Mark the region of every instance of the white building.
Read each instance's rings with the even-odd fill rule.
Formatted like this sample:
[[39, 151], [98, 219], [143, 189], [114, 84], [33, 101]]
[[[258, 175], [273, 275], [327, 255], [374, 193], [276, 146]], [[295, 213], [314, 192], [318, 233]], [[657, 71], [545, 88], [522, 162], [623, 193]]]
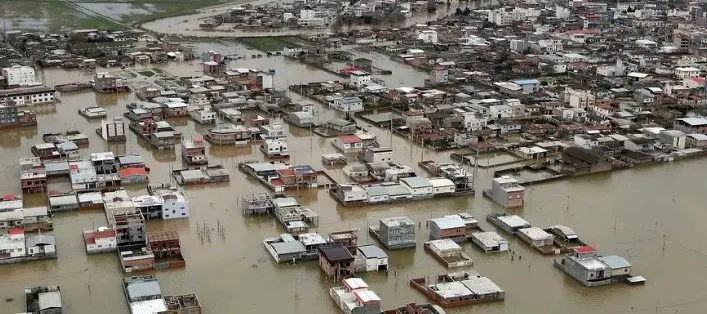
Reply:
[[562, 51], [563, 49], [563, 45], [561, 40], [557, 39], [543, 39], [538, 41], [538, 46], [539, 46], [544, 50], [549, 53], [553, 53], [555, 52]]
[[152, 194], [163, 199], [162, 212], [162, 219], [186, 218], [190, 216], [189, 204], [183, 192], [175, 187], [153, 189]]
[[26, 87], [0, 90], [0, 103], [11, 103], [17, 106], [24, 106], [49, 103], [53, 103], [57, 101], [54, 88], [42, 86], [36, 86], [32, 87]]
[[358, 97], [353, 96], [353, 97], [334, 98], [331, 105], [334, 109], [345, 112], [356, 112], [361, 111], [364, 109], [363, 105], [363, 101]]
[[430, 43], [434, 44], [438, 43], [438, 32], [434, 30], [428, 29], [426, 30], [419, 31], [417, 35], [419, 40], [421, 40], [425, 43]]
[[342, 135], [333, 140], [332, 141], [332, 145], [340, 151], [345, 153], [352, 152], [360, 151], [363, 147], [363, 142], [358, 136], [354, 135]]
[[370, 74], [364, 71], [355, 71], [350, 73], [350, 81], [355, 87], [360, 88], [364, 86], [372, 84], [371, 83], [371, 79], [372, 79]]
[[372, 244], [367, 245], [363, 245], [358, 247], [358, 253], [357, 257], [361, 256], [365, 258], [365, 271], [373, 271], [388, 270], [388, 257], [386, 253], [380, 248]]
[[83, 232], [85, 246], [88, 254], [91, 254], [105, 252], [109, 252], [117, 250], [117, 243], [116, 234], [115, 230], [105, 227], [100, 227], [96, 230], [88, 230]]
[[265, 140], [261, 149], [266, 156], [279, 156], [288, 155], [289, 150], [288, 149], [288, 145], [286, 140], [282, 138], [277, 139], [267, 139]]
[[528, 8], [514, 7], [513, 10], [498, 9], [489, 11], [488, 21], [500, 26], [507, 26], [515, 22], [522, 21], [528, 21], [533, 22], [537, 20], [540, 15], [541, 11], [533, 8]]
[[504, 238], [493, 231], [489, 231], [487, 232], [476, 232], [472, 233], [472, 242], [475, 244], [487, 253], [490, 252], [502, 252], [508, 250], [509, 241]]
[[427, 179], [432, 186], [432, 191], [434, 196], [440, 195], [451, 194], [456, 192], [456, 187], [453, 181], [446, 178], [431, 178]]
[[37, 85], [38, 83], [36, 79], [36, 72], [33, 67], [16, 65], [11, 67], [2, 68], [1, 73], [5, 77], [7, 86], [18, 86]]
[[686, 147], [686, 143], [687, 135], [681, 131], [675, 130], [664, 130], [659, 133], [658, 136], [659, 141], [673, 149], [683, 149]]
[[407, 190], [416, 198], [420, 198], [431, 197], [433, 194], [433, 187], [429, 180], [425, 178], [421, 177], [410, 177], [406, 178], [403, 178], [399, 180]]
[[700, 72], [700, 69], [693, 67], [679, 67], [675, 69], [675, 76], [678, 78], [683, 79], [689, 77], [694, 77], [699, 76]]
[[488, 116], [488, 118], [493, 120], [500, 119], [507, 119], [512, 117], [513, 115], [512, 116], [513, 111], [511, 106], [505, 105], [494, 105], [489, 107]]
[[18, 228], [8, 230], [7, 233], [0, 235], [0, 255], [5, 256], [9, 258], [13, 258], [26, 256], [25, 245], [25, 238], [23, 229]]
[[375, 163], [388, 162], [392, 161], [393, 152], [392, 148], [384, 147], [369, 147], [364, 150], [363, 157], [364, 161], [368, 163]]
[[527, 228], [522, 228], [517, 231], [517, 235], [523, 240], [529, 244], [534, 247], [538, 247], [547, 246], [553, 245], [554, 241], [554, 235], [551, 234], [538, 227], [531, 227]]

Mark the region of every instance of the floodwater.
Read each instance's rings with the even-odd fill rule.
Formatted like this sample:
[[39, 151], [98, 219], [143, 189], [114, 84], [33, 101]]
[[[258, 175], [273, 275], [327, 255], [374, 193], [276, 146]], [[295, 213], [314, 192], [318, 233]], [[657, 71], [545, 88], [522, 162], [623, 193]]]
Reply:
[[[702, 159], [683, 162], [602, 174], [532, 186], [526, 190], [526, 207], [516, 211], [532, 223], [541, 226], [563, 224], [574, 228], [583, 240], [596, 246], [601, 252], [626, 256], [633, 264], [633, 273], [643, 275], [648, 279], [645, 286], [632, 287], [620, 284], [607, 287], [586, 288], [552, 266], [552, 257], [541, 256], [516, 239], [510, 240], [517, 259], [511, 260], [511, 254], [485, 255], [470, 244], [463, 245], [474, 262], [473, 269], [490, 278], [506, 291], [506, 301], [448, 311], [452, 313], [673, 313], [703, 313], [706, 302], [707, 251], [701, 240], [707, 237], [704, 186], [707, 170]], [[272, 217], [242, 217], [239, 198], [242, 194], [266, 191], [263, 186], [235, 169], [239, 161], [263, 159], [260, 152], [252, 147], [209, 147], [208, 152], [211, 164], [223, 164], [231, 173], [231, 183], [186, 189], [192, 214], [188, 219], [148, 222], [148, 233], [172, 229], [180, 235], [186, 268], [155, 272], [164, 294], [197, 293], [206, 313], [337, 313], [338, 309], [328, 297], [328, 288], [340, 284], [325, 277], [314, 261], [295, 264], [274, 264], [262, 245], [261, 240], [285, 232]], [[124, 313], [129, 313], [121, 288], [122, 274], [116, 254], [86, 256], [80, 232], [106, 224], [102, 211], [56, 214], [54, 218], [58, 260], [0, 266], [0, 299], [3, 314], [24, 311], [23, 288], [35, 285], [60, 285], [67, 313]], [[403, 215], [421, 223], [417, 235], [418, 249], [390, 252], [390, 273], [365, 273], [361, 275], [381, 297], [385, 309], [411, 302], [426, 302], [425, 298], [407, 285], [410, 278], [446, 273], [446, 269], [423, 250], [421, 244], [428, 236], [424, 220], [466, 210], [478, 217], [483, 228], [494, 229], [483, 218], [486, 213], [503, 210], [480, 195], [480, 190], [489, 186], [491, 170], [477, 169], [477, 195], [409, 203], [359, 208], [345, 208], [337, 204], [325, 190], [301, 190], [288, 193], [320, 214], [320, 234], [354, 228], [361, 228], [359, 244], [374, 242], [365, 230], [380, 218]], [[83, 154], [107, 150], [121, 153], [141, 153], [151, 170], [150, 181], [156, 183], [169, 180], [169, 169], [181, 167], [179, 152], [154, 152], [131, 132], [125, 144], [105, 144], [94, 132], [97, 123], [87, 121], [75, 113], [81, 107], [96, 105], [104, 107], [114, 116], [120, 115], [128, 103], [135, 99], [133, 95], [97, 95], [92, 92], [61, 94], [62, 103], [41, 107], [37, 127], [1, 131], [0, 154], [3, 158], [1, 193], [19, 192], [17, 159], [30, 155], [29, 146], [41, 142], [42, 133], [76, 129], [90, 136], [90, 148], [81, 150]], [[329, 140], [313, 135], [307, 130], [290, 128], [288, 139], [293, 150], [291, 162], [321, 168], [320, 153], [333, 151]], [[394, 161], [414, 166], [420, 175], [426, 175], [416, 164], [421, 160], [450, 161], [449, 152], [437, 153], [414, 146], [387, 131], [363, 125], [378, 134], [381, 143], [391, 143], [395, 150]], [[329, 74], [284, 60], [257, 59], [237, 61], [243, 66], [276, 68], [281, 86], [288, 81], [324, 79]], [[46, 85], [87, 80], [91, 73], [77, 71], [45, 70]], [[214, 230], [219, 222], [226, 227], [223, 239], [214, 232], [211, 241], [202, 242], [197, 235], [197, 225], [206, 224]], [[199, 136], [203, 128], [186, 119], [170, 121], [186, 136]], [[169, 73], [191, 75], [198, 71], [198, 65], [173, 63], [160, 68]], [[64, 190], [69, 187], [66, 179], [51, 180], [51, 189]], [[27, 206], [44, 205], [45, 199], [40, 196], [25, 197]], [[144, 186], [129, 187], [130, 195], [146, 194]], [[336, 114], [320, 106], [321, 117], [332, 117]], [[326, 170], [341, 179], [341, 170]]]
[[[207, 31], [199, 28], [199, 24], [200, 20], [220, 14], [229, 12], [232, 7], [240, 3], [248, 2], [254, 5], [261, 5], [271, 1], [267, 0], [249, 1], [239, 0], [227, 5], [221, 5], [214, 7], [203, 9], [195, 14], [164, 18], [140, 24], [146, 30], [164, 34], [203, 37], [250, 37], [273, 36], [288, 36], [302, 34], [325, 34], [333, 32], [329, 28], [313, 29], [291, 29], [258, 31], [247, 31], [229, 28], [228, 24], [222, 26], [214, 31]], [[429, 13], [423, 9], [422, 12], [415, 12], [397, 27], [408, 27], [413, 25], [437, 20], [452, 14], [455, 12], [456, 8], [462, 8], [479, 9], [499, 4], [497, 0], [474, 0], [466, 2], [455, 1], [445, 6], [439, 6], [435, 12]], [[349, 27], [343, 27], [336, 30], [343, 31], [368, 27], [364, 25], [358, 26], [354, 25]]]

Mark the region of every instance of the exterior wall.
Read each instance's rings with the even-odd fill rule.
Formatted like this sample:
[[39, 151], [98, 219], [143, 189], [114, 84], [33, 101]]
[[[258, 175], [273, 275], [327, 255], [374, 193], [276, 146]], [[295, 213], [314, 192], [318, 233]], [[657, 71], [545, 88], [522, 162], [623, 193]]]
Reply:
[[163, 207], [162, 218], [165, 219], [184, 218], [189, 216], [189, 205], [187, 200], [165, 197], [164, 200], [165, 201]]

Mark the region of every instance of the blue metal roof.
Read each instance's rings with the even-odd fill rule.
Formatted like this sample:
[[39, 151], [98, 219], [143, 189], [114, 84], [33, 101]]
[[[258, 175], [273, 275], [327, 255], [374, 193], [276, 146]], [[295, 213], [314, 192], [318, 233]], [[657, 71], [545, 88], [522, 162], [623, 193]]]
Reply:
[[536, 79], [524, 79], [522, 80], [514, 80], [513, 82], [518, 85], [523, 85], [536, 84], [540, 84], [540, 81]]

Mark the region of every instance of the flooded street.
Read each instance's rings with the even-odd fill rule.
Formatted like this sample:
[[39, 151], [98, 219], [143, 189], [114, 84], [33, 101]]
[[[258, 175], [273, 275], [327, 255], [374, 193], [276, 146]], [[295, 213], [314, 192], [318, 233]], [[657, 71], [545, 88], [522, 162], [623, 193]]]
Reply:
[[[633, 265], [633, 272], [647, 277], [646, 286], [630, 287], [622, 284], [588, 289], [552, 266], [552, 257], [542, 256], [514, 237], [509, 247], [522, 257], [511, 261], [510, 254], [486, 255], [469, 243], [463, 245], [474, 262], [473, 269], [490, 278], [506, 291], [506, 301], [448, 311], [458, 313], [702, 313], [705, 306], [707, 251], [701, 244], [707, 233], [700, 223], [707, 220], [705, 182], [707, 170], [702, 159], [590, 176], [526, 187], [526, 206], [517, 212], [531, 223], [540, 226], [567, 225], [601, 252], [626, 256]], [[148, 233], [171, 229], [179, 234], [186, 263], [186, 268], [154, 272], [160, 282], [163, 294], [197, 293], [206, 313], [335, 313], [339, 310], [328, 297], [328, 288], [341, 283], [326, 279], [315, 261], [296, 264], [275, 264], [262, 245], [262, 239], [285, 232], [273, 217], [242, 217], [240, 209], [241, 194], [266, 191], [265, 187], [236, 170], [239, 161], [262, 160], [262, 154], [253, 147], [210, 147], [207, 152], [211, 164], [223, 164], [231, 174], [231, 183], [186, 188], [185, 193], [190, 202], [191, 215], [188, 219], [148, 222]], [[54, 218], [58, 260], [0, 266], [0, 295], [3, 299], [2, 313], [22, 312], [25, 308], [23, 289], [35, 285], [60, 285], [67, 313], [126, 313], [128, 309], [121, 287], [122, 273], [116, 253], [86, 256], [81, 231], [107, 224], [103, 211], [56, 214]], [[320, 214], [320, 226], [314, 230], [322, 234], [359, 227], [359, 244], [374, 243], [365, 230], [380, 218], [403, 215], [421, 223], [417, 233], [418, 249], [390, 252], [390, 273], [366, 273], [362, 276], [381, 298], [384, 309], [427, 300], [408, 285], [409, 278], [446, 273], [446, 269], [422, 249], [421, 243], [429, 237], [424, 222], [429, 218], [465, 211], [471, 212], [485, 229], [494, 229], [482, 217], [501, 208], [481, 196], [481, 190], [488, 187], [493, 169], [478, 169], [476, 181], [477, 195], [400, 204], [347, 209], [337, 204], [325, 190], [298, 190], [289, 193]], [[179, 151], [157, 152], [130, 131], [125, 144], [106, 144], [94, 132], [97, 124], [77, 115], [77, 108], [98, 105], [108, 110], [110, 116], [121, 116], [127, 104], [135, 100], [134, 95], [100, 95], [89, 92], [61, 94], [62, 103], [37, 108], [38, 127], [0, 131], [0, 153], [4, 161], [0, 191], [4, 193], [19, 192], [17, 159], [31, 155], [30, 146], [40, 142], [43, 133], [77, 129], [90, 137], [90, 148], [81, 150], [82, 155], [112, 149], [116, 154], [140, 153], [151, 170], [150, 183], [169, 182], [169, 172], [182, 166]], [[303, 82], [341, 79], [328, 73], [279, 57], [238, 60], [233, 66], [276, 70], [275, 84], [280, 87]], [[321, 170], [320, 153], [335, 151], [328, 139], [313, 135], [309, 131], [290, 127], [288, 138], [293, 164], [309, 164]], [[395, 161], [413, 166], [419, 175], [427, 175], [416, 164], [421, 160], [450, 161], [449, 152], [438, 153], [417, 147], [383, 129], [361, 125], [374, 131], [384, 145], [393, 142]], [[49, 69], [44, 74], [47, 85], [89, 80], [92, 73]], [[200, 73], [199, 63], [172, 63], [159, 68], [171, 74], [186, 76]], [[197, 235], [197, 224], [205, 224], [215, 229], [218, 223], [225, 225], [225, 237], [202, 242]], [[204, 128], [185, 118], [169, 121], [186, 137], [200, 137]], [[398, 76], [394, 73], [389, 85], [415, 85], [425, 74]], [[198, 44], [199, 50], [214, 49], [241, 52], [243, 48], [235, 44]], [[50, 190], [68, 190], [68, 179], [51, 180]], [[26, 206], [44, 205], [45, 198], [39, 195], [25, 198]], [[338, 114], [319, 106], [319, 120], [329, 119]], [[127, 189], [133, 196], [147, 193], [144, 186], [132, 186]], [[389, 60], [383, 57], [374, 59], [374, 64], [383, 68]], [[340, 169], [326, 170], [338, 179], [344, 178]]]

